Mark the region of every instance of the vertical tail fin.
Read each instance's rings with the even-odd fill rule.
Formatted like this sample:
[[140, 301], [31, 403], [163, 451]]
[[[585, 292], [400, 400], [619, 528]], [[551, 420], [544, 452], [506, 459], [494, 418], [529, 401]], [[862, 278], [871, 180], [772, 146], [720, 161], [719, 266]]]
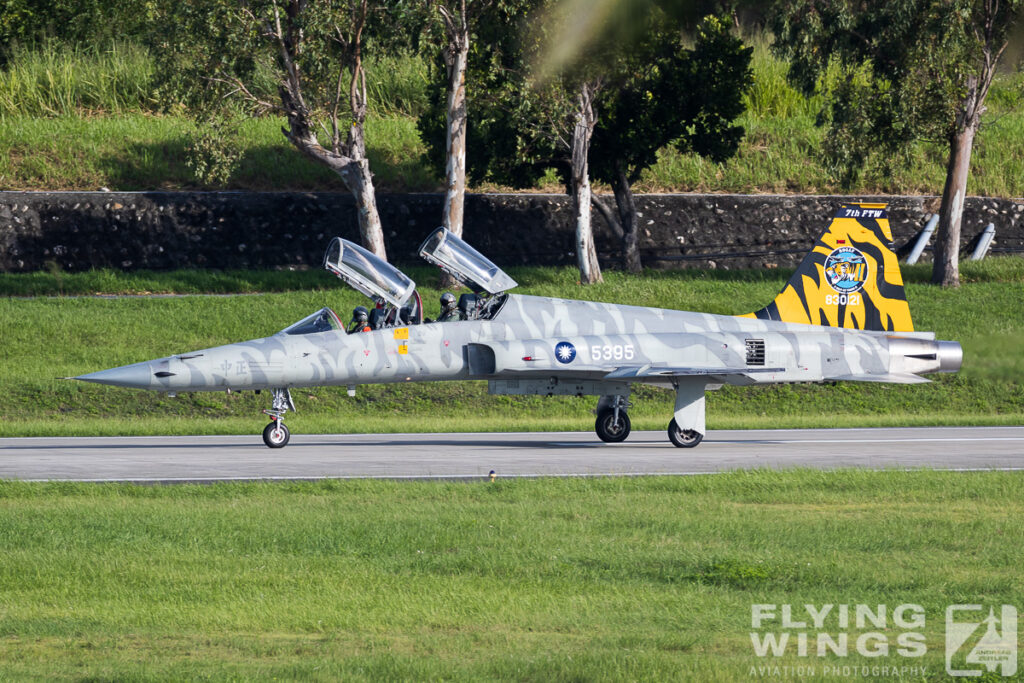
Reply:
[[778, 321], [877, 331], [913, 331], [913, 326], [887, 216], [885, 204], [848, 203], [841, 206], [829, 226], [775, 300], [763, 309], [745, 316]]

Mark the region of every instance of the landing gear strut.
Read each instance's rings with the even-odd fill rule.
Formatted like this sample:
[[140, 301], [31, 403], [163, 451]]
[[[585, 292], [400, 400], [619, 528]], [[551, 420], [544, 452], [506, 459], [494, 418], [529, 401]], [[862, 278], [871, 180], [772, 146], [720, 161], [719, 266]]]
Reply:
[[615, 396], [610, 398], [604, 397], [598, 403], [598, 413], [595, 425], [595, 430], [598, 436], [603, 442], [616, 443], [624, 441], [628, 436], [631, 430], [631, 423], [627, 413], [629, 402], [624, 396]]
[[262, 434], [264, 442], [269, 448], [282, 448], [287, 444], [290, 438], [290, 432], [284, 423], [283, 416], [289, 410], [295, 411], [294, 403], [291, 398], [289, 389], [272, 389], [273, 400], [271, 410], [263, 410], [264, 413], [270, 416], [271, 422], [267, 425]]

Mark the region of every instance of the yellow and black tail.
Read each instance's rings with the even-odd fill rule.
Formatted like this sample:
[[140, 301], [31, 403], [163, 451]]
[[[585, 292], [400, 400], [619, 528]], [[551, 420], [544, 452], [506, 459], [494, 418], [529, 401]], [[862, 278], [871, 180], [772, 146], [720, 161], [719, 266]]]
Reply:
[[878, 331], [914, 331], [897, 258], [892, 246], [892, 237], [885, 204], [847, 203], [839, 209], [828, 228], [802, 262], [790, 280], [773, 302], [757, 312], [743, 316], [787, 322]]

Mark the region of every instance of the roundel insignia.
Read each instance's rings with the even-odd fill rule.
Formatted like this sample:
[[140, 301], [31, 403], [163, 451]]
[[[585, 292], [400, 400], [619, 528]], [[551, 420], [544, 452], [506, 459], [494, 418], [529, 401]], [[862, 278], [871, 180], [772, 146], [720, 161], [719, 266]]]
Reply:
[[868, 279], [868, 264], [864, 255], [854, 247], [839, 247], [831, 252], [825, 261], [824, 272], [828, 283], [837, 293], [848, 294], [860, 291]]
[[575, 347], [570, 343], [566, 341], [558, 343], [555, 347], [555, 357], [558, 362], [565, 364], [571, 363], [575, 358], [577, 354]]

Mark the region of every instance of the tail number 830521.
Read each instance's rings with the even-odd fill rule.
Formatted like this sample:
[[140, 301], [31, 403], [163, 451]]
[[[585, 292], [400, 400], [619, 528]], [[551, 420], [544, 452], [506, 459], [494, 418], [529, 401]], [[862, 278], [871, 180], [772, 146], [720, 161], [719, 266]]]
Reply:
[[844, 305], [857, 306], [861, 304], [861, 294], [857, 293], [850, 294], [830, 294], [826, 295], [825, 300], [826, 305]]
[[635, 356], [634, 346], [630, 344], [625, 345], [594, 345], [590, 347], [590, 353], [593, 361], [626, 360], [632, 360]]

